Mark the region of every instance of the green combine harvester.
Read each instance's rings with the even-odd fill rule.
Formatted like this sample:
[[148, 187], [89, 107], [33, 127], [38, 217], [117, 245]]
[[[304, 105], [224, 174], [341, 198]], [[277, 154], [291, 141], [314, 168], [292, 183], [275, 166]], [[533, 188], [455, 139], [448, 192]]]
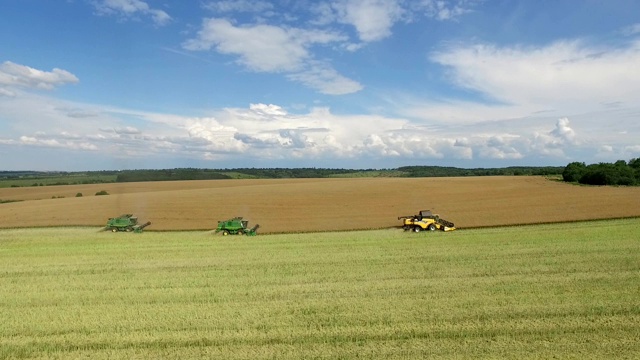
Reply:
[[133, 216], [132, 214], [124, 214], [117, 217], [109, 218], [106, 227], [105, 225], [105, 230], [109, 230], [113, 232], [123, 231], [141, 233], [145, 227], [151, 225], [151, 221], [143, 224], [138, 224], [138, 218]]
[[241, 217], [236, 217], [231, 219], [222, 221], [218, 221], [218, 225], [214, 233], [222, 232], [222, 235], [240, 235], [255, 236], [260, 225], [256, 225], [250, 229], [248, 227], [248, 222]]

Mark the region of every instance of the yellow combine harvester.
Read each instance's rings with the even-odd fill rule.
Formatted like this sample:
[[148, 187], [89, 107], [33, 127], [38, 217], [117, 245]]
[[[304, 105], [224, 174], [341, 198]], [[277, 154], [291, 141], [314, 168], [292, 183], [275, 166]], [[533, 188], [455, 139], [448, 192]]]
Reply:
[[402, 228], [406, 231], [410, 231], [419, 232], [425, 230], [433, 231], [437, 230], [446, 231], [451, 231], [455, 230], [454, 223], [448, 221], [440, 218], [438, 214], [434, 214], [429, 210], [422, 210], [418, 215], [408, 216], [402, 216], [398, 217], [399, 220], [403, 220], [403, 224]]

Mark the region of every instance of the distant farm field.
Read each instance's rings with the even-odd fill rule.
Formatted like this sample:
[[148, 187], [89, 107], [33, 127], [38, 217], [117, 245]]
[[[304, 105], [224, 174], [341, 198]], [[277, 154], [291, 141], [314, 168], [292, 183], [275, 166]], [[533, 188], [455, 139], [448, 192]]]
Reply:
[[196, 358], [235, 359], [443, 359], [458, 358], [577, 359], [640, 358], [640, 219], [615, 220], [466, 230], [444, 233], [411, 233], [397, 229], [301, 234], [280, 234], [245, 237], [214, 237], [209, 231], [124, 233], [100, 232], [93, 228], [0, 229], [0, 358], [17, 359], [173, 359]]
[[[285, 179], [281, 180], [225, 180], [125, 183], [87, 185], [47, 186], [0, 189], [0, 201], [20, 201], [0, 204], [0, 228], [62, 226], [104, 226], [107, 219], [127, 212], [137, 215], [141, 221], [151, 221], [152, 225], [146, 230], [175, 230], [214, 229], [218, 221], [241, 215], [252, 224], [261, 224], [260, 233], [327, 231], [386, 228], [400, 225], [397, 216], [416, 214], [419, 210], [431, 209], [460, 228], [612, 218], [635, 217], [640, 216], [640, 187], [589, 187], [572, 185], [539, 177], [524, 177], [408, 178]], [[94, 196], [98, 192], [104, 190], [110, 195]]]

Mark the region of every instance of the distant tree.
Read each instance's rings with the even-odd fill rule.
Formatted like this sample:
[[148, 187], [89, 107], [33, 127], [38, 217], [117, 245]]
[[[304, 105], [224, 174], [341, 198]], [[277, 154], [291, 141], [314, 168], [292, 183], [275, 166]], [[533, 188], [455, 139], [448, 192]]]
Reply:
[[103, 190], [100, 191], [95, 193], [96, 196], [107, 195], [109, 195], [107, 191]]
[[629, 161], [628, 166], [634, 171], [635, 181], [636, 184], [640, 184], [640, 158], [634, 158]]
[[579, 182], [583, 184], [596, 185], [633, 185], [637, 184], [637, 179], [633, 168], [627, 165], [626, 161], [620, 160], [612, 164], [610, 163], [604, 163], [594, 164], [587, 166], [582, 176], [580, 177]]
[[633, 168], [628, 165], [624, 160], [619, 160], [614, 164], [615, 168], [615, 173], [617, 185], [636, 185], [637, 183], [636, 178], [636, 174]]
[[596, 185], [612, 185], [614, 181], [612, 174], [613, 174], [613, 168], [612, 164], [602, 163], [590, 165], [586, 168], [584, 174], [580, 177], [579, 181], [581, 184]]
[[582, 177], [585, 173], [587, 168], [584, 162], [572, 162], [566, 166], [562, 174], [564, 182], [578, 182]]
[[595, 185], [622, 185], [627, 186], [640, 184], [640, 159], [632, 159], [629, 161], [619, 160], [614, 163], [602, 163], [587, 165], [581, 162], [573, 162], [567, 165], [563, 173], [563, 180], [569, 182], [578, 182], [582, 184]]

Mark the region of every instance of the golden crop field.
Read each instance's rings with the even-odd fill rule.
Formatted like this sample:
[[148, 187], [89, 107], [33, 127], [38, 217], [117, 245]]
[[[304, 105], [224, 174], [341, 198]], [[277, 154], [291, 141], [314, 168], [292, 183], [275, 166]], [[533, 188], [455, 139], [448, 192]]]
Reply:
[[[629, 217], [640, 217], [640, 187], [592, 187], [572, 185], [539, 177], [464, 177], [460, 178], [379, 178], [230, 180], [123, 183], [11, 188], [0, 189], [0, 200], [23, 200], [18, 202], [0, 204], [0, 228], [86, 225], [99, 227], [105, 225], [108, 218], [127, 213], [135, 214], [141, 222], [152, 221], [147, 230], [197, 230], [214, 229], [218, 221], [240, 215], [249, 221], [249, 226], [260, 224], [259, 233], [326, 231], [385, 228], [402, 225], [397, 216], [412, 215], [423, 209], [430, 209], [461, 228]], [[100, 190], [108, 191], [108, 196], [93, 196]]]

